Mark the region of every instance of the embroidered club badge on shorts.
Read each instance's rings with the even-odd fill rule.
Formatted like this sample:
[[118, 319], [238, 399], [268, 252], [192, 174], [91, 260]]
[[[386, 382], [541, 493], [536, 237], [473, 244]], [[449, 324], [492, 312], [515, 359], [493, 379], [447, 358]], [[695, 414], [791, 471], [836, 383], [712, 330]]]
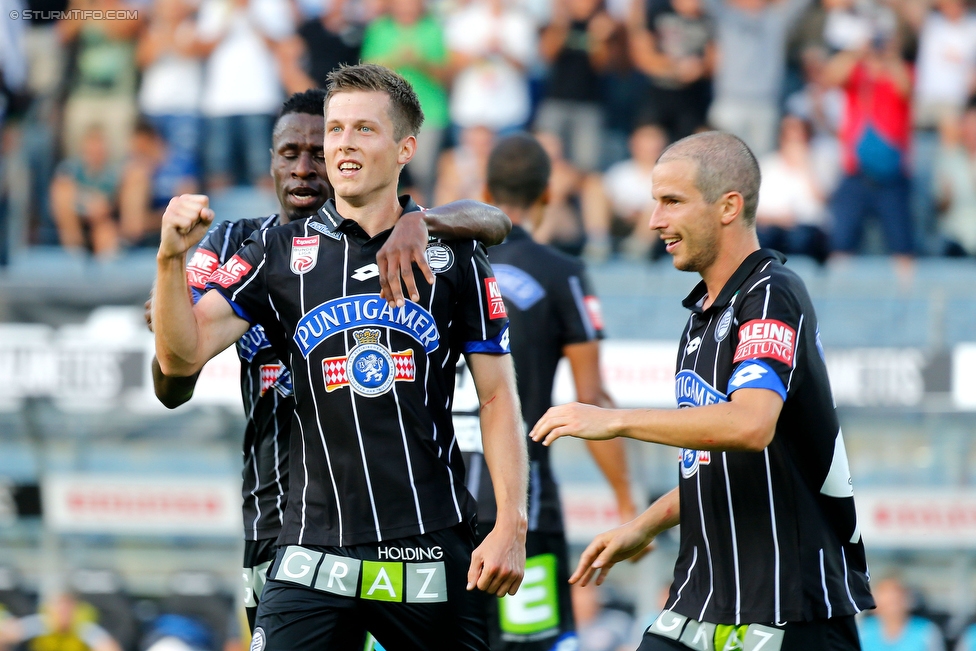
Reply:
[[416, 371], [412, 349], [392, 353], [380, 343], [381, 332], [377, 329], [366, 329], [352, 332], [357, 344], [346, 356], [323, 359], [323, 372], [325, 376], [327, 393], [348, 385], [357, 394], [367, 397], [374, 397], [386, 393], [392, 386], [394, 381], [411, 381], [415, 379]]
[[290, 268], [293, 273], [299, 275], [306, 273], [316, 266], [319, 246], [319, 236], [311, 236], [309, 237], [294, 237], [292, 243], [290, 263]]

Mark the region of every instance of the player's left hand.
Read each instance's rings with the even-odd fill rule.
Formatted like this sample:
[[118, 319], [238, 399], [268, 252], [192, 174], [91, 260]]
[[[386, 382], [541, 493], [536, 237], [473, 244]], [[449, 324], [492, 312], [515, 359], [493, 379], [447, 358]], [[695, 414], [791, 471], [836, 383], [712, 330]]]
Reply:
[[531, 439], [548, 446], [558, 438], [569, 436], [591, 440], [604, 440], [613, 438], [617, 435], [611, 424], [611, 419], [615, 411], [579, 403], [571, 403], [550, 408], [535, 425], [530, 433]]
[[523, 579], [526, 559], [525, 552], [525, 531], [509, 533], [501, 528], [497, 523], [495, 527], [472, 553], [468, 574], [467, 590], [479, 589], [502, 598], [506, 594], [512, 595], [516, 593]]
[[421, 211], [402, 214], [386, 242], [377, 254], [377, 261], [381, 291], [380, 296], [392, 306], [402, 307], [404, 303], [404, 284], [409, 298], [416, 302], [420, 297], [416, 284], [413, 269], [414, 262], [418, 266], [429, 284], [434, 284], [434, 275], [426, 261], [425, 252], [428, 242], [428, 230]]

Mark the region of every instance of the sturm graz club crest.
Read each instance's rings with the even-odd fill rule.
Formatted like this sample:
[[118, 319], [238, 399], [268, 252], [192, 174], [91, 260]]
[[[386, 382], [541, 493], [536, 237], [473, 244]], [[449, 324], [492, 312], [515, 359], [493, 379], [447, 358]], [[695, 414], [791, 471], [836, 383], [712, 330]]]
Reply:
[[425, 251], [425, 258], [430, 268], [433, 273], [441, 273], [449, 270], [454, 265], [454, 255], [452, 250], [448, 247], [440, 243], [430, 243]]
[[348, 385], [355, 393], [367, 397], [379, 396], [387, 392], [395, 381], [413, 381], [416, 375], [412, 349], [392, 353], [380, 343], [381, 333], [379, 329], [369, 328], [352, 332], [357, 345], [346, 356], [323, 359], [323, 372], [325, 377], [327, 393]]

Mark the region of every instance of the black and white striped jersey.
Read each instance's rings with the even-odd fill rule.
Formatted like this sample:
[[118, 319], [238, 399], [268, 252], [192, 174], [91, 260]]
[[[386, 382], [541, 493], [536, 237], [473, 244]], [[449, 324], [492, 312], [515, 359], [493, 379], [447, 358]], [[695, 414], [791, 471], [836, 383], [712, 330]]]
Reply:
[[[511, 346], [523, 416], [529, 430], [552, 405], [552, 394], [556, 370], [565, 346], [602, 338], [602, 319], [598, 301], [591, 287], [582, 262], [532, 240], [528, 232], [515, 225], [504, 243], [490, 249], [490, 256], [509, 314], [512, 337]], [[479, 404], [469, 376], [459, 374], [457, 391], [474, 394], [466, 401], [458, 394], [454, 407], [455, 421], [467, 465], [469, 489], [477, 499], [479, 524], [486, 523], [489, 527], [495, 522], [496, 508], [493, 489], [480, 445]], [[557, 533], [563, 531], [562, 513], [557, 486], [552, 473], [548, 447], [528, 439], [530, 468], [528, 504], [528, 530]]]
[[[289, 436], [295, 404], [290, 373], [272, 349], [262, 327], [255, 324], [235, 345], [241, 364], [241, 390], [247, 421], [244, 434], [242, 484], [244, 530], [246, 540], [259, 540], [278, 537], [283, 523], [285, 502], [287, 497]], [[196, 301], [200, 297], [211, 274], [229, 259], [253, 233], [278, 225], [278, 214], [266, 217], [223, 222], [213, 227], [204, 238], [187, 264], [187, 279]]]
[[835, 412], [813, 306], [802, 280], [782, 264], [786, 259], [774, 251], [761, 250], [750, 255], [734, 273], [709, 309], [702, 309], [707, 290], [701, 282], [683, 302], [692, 311], [677, 357], [676, 393], [679, 409], [725, 402], [737, 389], [758, 388], [775, 391], [785, 400], [772, 442], [763, 452], [680, 451], [680, 547], [668, 608], [690, 618], [719, 624], [776, 623], [846, 616], [873, 607], [863, 546], [856, 517], [852, 485], [843, 437]]
[[[508, 321], [503, 301], [483, 247], [472, 240], [435, 241], [428, 244], [427, 257], [436, 279], [430, 286], [416, 270], [420, 299], [392, 309], [379, 295], [379, 273], [375, 257], [390, 232], [370, 238], [355, 221], [341, 218], [331, 200], [313, 217], [255, 233], [241, 249], [211, 276], [207, 287], [218, 290], [242, 318], [263, 326], [270, 342], [291, 368], [297, 404], [292, 436], [290, 486], [280, 544], [354, 545], [426, 533], [472, 519], [476, 504], [465, 488], [463, 462], [455, 440], [450, 414], [457, 357], [465, 353], [508, 354]], [[405, 211], [417, 206], [406, 199]]]

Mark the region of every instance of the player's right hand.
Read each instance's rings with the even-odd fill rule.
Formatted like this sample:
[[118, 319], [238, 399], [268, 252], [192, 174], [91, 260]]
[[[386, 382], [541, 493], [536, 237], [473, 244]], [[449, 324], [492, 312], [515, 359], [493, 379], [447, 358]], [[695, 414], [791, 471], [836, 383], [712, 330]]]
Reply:
[[209, 207], [209, 198], [205, 195], [195, 195], [185, 194], [171, 199], [162, 217], [161, 240], [157, 258], [161, 259], [182, 257], [186, 252], [201, 240], [209, 229], [215, 215]]
[[574, 584], [578, 582], [580, 586], [586, 586], [598, 571], [595, 584], [602, 585], [610, 570], [615, 564], [640, 554], [642, 556], [649, 551], [653, 536], [641, 519], [636, 519], [597, 536], [583, 552], [576, 569], [568, 581]]

